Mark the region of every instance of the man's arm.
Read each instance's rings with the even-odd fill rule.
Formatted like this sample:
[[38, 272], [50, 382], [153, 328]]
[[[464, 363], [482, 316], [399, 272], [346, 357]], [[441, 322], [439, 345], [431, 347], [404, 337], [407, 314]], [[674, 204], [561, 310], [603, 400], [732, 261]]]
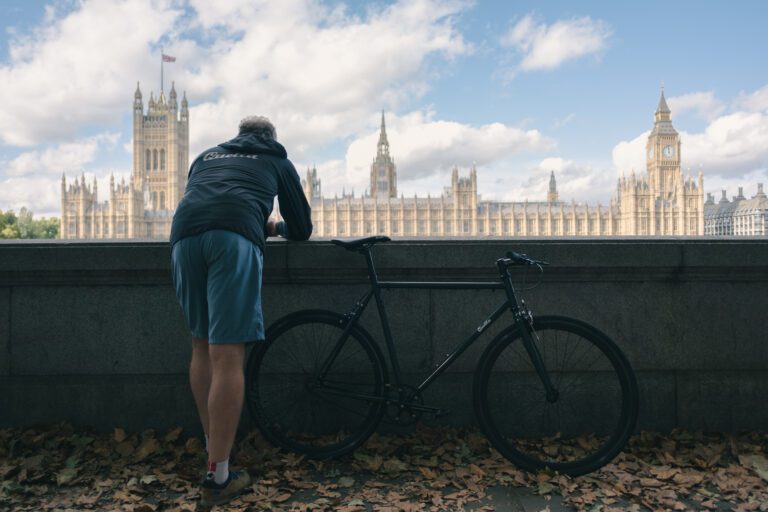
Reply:
[[311, 217], [311, 210], [303, 191], [298, 174], [291, 163], [287, 160], [287, 165], [281, 169], [278, 179], [278, 198], [280, 213], [284, 220], [280, 222], [268, 221], [266, 227], [268, 236], [279, 235], [287, 239], [300, 241], [309, 239], [313, 229]]

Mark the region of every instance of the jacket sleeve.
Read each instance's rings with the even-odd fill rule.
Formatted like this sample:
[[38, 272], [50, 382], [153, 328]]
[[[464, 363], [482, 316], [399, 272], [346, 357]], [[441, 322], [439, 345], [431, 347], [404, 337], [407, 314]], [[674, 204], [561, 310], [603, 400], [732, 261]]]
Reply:
[[278, 200], [280, 213], [284, 220], [278, 223], [277, 230], [279, 235], [290, 240], [295, 240], [299, 241], [308, 240], [311, 235], [313, 228], [311, 217], [311, 209], [307, 201], [297, 172], [290, 161], [286, 161], [287, 165], [281, 167], [278, 179]]

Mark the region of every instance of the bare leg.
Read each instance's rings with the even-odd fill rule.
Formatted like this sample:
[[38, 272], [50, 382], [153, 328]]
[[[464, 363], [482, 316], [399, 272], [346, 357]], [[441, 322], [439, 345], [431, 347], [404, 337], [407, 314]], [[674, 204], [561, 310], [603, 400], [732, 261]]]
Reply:
[[212, 376], [207, 405], [207, 411], [209, 415], [209, 460], [213, 462], [220, 462], [228, 459], [234, 440], [241, 413], [244, 393], [244, 384], [243, 365], [245, 350], [245, 344], [232, 344], [210, 345], [209, 350], [212, 372]]
[[209, 424], [208, 401], [209, 392], [211, 384], [212, 372], [209, 350], [208, 340], [193, 337], [192, 344], [192, 355], [190, 365], [190, 385], [203, 429], [205, 434], [209, 436]]

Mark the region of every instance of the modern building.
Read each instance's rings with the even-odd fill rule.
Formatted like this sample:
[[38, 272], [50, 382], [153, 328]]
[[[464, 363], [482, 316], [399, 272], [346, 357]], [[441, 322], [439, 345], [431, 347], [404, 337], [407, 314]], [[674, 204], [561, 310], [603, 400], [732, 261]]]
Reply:
[[743, 194], [743, 187], [739, 187], [737, 196], [733, 197], [731, 202], [727, 199], [725, 190], [722, 191], [722, 196], [716, 204], [713, 194], [708, 194], [707, 200], [704, 205], [704, 234], [719, 236], [768, 236], [768, 198], [763, 190], [763, 183], [758, 183], [757, 188], [757, 194], [748, 199]]
[[168, 239], [173, 213], [184, 192], [189, 164], [189, 117], [188, 102], [184, 93], [179, 110], [176, 91], [173, 83], [167, 100], [162, 88], [156, 102], [152, 92], [145, 112], [140, 88], [137, 83], [133, 106], [133, 167], [130, 181], [117, 183], [111, 176], [106, 200], [100, 202], [96, 180], [91, 184], [86, 183], [84, 176], [67, 185], [66, 176], [62, 175], [61, 192], [62, 215], [60, 235], [62, 239], [147, 238]]
[[684, 178], [681, 169], [681, 147], [679, 137], [671, 122], [671, 113], [662, 91], [655, 115], [654, 126], [646, 145], [646, 176], [638, 177], [633, 173], [619, 179], [617, 195], [607, 206], [570, 203], [559, 200], [555, 175], [551, 173], [546, 201], [507, 202], [483, 200], [477, 191], [477, 170], [473, 165], [467, 177], [460, 177], [458, 168], [453, 169], [450, 185], [437, 197], [397, 197], [397, 170], [390, 152], [383, 112], [376, 155], [370, 169], [370, 189], [367, 195], [356, 197], [344, 194], [340, 197], [328, 198], [322, 196], [321, 182], [314, 168], [308, 170], [302, 184], [311, 207], [316, 237], [354, 237], [378, 234], [402, 237], [555, 236], [668, 235], [700, 235], [704, 232], [703, 209], [703, 176], [700, 172], [696, 181], [691, 177]]

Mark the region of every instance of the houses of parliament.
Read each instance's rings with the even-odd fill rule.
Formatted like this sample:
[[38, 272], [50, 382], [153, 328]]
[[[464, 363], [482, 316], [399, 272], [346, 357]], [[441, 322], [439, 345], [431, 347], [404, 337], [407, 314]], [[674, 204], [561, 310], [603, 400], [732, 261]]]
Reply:
[[[376, 153], [370, 168], [370, 189], [365, 196], [324, 197], [316, 168], [308, 169], [301, 185], [311, 206], [315, 237], [354, 237], [378, 234], [396, 237], [483, 237], [680, 235], [704, 235], [703, 177], [700, 172], [696, 180], [682, 175], [680, 138], [671, 121], [671, 113], [662, 91], [654, 116], [654, 125], [646, 144], [646, 174], [623, 176], [618, 181], [617, 194], [608, 205], [591, 205], [560, 201], [555, 175], [551, 172], [547, 197], [539, 201], [507, 202], [482, 200], [477, 190], [477, 169], [473, 166], [464, 177], [454, 167], [450, 183], [438, 197], [404, 197], [397, 194], [397, 170], [389, 145], [383, 112]], [[88, 184], [83, 176], [70, 184], [62, 177], [62, 200], [61, 237], [71, 239], [134, 238], [168, 239], [174, 209], [183, 195], [189, 162], [189, 113], [186, 95], [178, 109], [176, 92], [173, 85], [167, 99], [162, 89], [156, 101], [151, 94], [145, 114], [141, 90], [137, 85], [133, 106], [133, 171], [129, 182], [109, 180], [108, 201], [99, 202], [96, 182]]]
[[554, 172], [550, 176], [547, 197], [540, 201], [511, 202], [483, 201], [477, 190], [477, 170], [474, 166], [466, 176], [460, 176], [459, 169], [453, 168], [450, 184], [439, 197], [397, 197], [397, 170], [390, 150], [383, 113], [376, 155], [371, 165], [369, 194], [361, 197], [323, 198], [316, 169], [308, 170], [302, 184], [311, 205], [316, 237], [353, 237], [380, 234], [396, 237], [472, 237], [501, 236], [528, 237], [533, 236], [700, 235], [704, 233], [703, 208], [703, 176], [684, 178], [681, 169], [681, 147], [679, 135], [671, 123], [671, 112], [662, 93], [655, 114], [654, 126], [646, 145], [646, 176], [630, 175], [619, 180], [617, 197], [606, 206], [594, 206], [560, 201]]

